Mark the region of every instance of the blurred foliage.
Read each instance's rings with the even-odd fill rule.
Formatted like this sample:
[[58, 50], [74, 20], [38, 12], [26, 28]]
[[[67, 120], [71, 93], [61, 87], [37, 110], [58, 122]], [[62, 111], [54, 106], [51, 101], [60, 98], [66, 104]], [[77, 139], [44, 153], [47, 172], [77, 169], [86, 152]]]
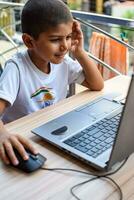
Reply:
[[70, 9], [73, 10], [81, 10], [82, 0], [68, 0], [67, 2]]
[[[130, 30], [126, 30], [123, 26], [120, 27], [120, 31], [121, 33], [120, 34], [125, 36], [125, 38], [126, 38], [130, 41], [134, 41], [134, 29]], [[130, 10], [128, 10], [121, 16], [124, 18], [130, 19], [134, 19], [134, 11]]]

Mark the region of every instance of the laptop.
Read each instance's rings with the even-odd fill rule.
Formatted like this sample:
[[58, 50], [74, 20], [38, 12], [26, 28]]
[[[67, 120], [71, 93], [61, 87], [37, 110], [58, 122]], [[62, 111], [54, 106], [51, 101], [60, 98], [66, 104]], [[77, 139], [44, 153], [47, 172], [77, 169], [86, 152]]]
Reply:
[[54, 145], [73, 156], [95, 168], [98, 170], [106, 171], [110, 170], [113, 166], [115, 164], [122, 161], [134, 152], [134, 74], [132, 76], [125, 103], [121, 101], [117, 101], [110, 96], [103, 96], [67, 113], [32, 130], [33, 133], [39, 136], [53, 145]]

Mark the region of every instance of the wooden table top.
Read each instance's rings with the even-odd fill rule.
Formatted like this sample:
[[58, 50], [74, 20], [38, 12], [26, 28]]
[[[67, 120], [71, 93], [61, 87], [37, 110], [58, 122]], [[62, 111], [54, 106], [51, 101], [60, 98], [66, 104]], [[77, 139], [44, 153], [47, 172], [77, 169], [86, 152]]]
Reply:
[[[102, 95], [112, 92], [118, 92], [122, 94], [125, 94], [128, 88], [130, 78], [123, 76], [119, 76], [104, 82], [105, 86], [103, 90], [99, 92], [94, 92], [87, 90], [83, 91], [78, 94], [64, 100], [56, 104], [29, 115], [6, 125], [8, 130], [13, 133], [21, 134], [30, 139], [38, 149], [40, 153], [47, 157], [47, 161], [44, 166], [50, 168], [56, 168], [60, 167], [65, 168], [73, 168], [73, 169], [89, 171], [91, 169], [87, 165], [74, 158], [49, 144], [41, 139], [37, 136], [32, 133], [31, 134], [31, 130], [36, 127], [79, 106]], [[72, 200], [76, 199], [70, 194], [70, 188], [74, 185], [88, 179], [92, 177], [90, 176], [81, 174], [73, 172], [63, 172], [49, 171], [39, 170], [32, 173], [27, 174], [11, 167], [7, 166], [0, 162], [0, 200], [67, 200]], [[86, 184], [78, 188], [75, 192], [81, 200], [119, 200], [119, 195], [115, 187], [105, 180], [98, 179], [94, 181]], [[121, 186], [123, 193], [123, 200], [134, 200], [133, 184], [134, 186], [134, 155], [132, 154], [125, 165], [115, 174], [111, 177]]]

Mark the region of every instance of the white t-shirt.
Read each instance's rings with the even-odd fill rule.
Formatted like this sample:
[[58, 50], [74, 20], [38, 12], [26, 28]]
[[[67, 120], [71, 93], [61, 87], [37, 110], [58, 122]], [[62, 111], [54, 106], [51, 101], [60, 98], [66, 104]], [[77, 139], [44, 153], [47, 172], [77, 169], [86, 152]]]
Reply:
[[58, 64], [54, 64], [50, 63], [50, 70], [51, 68], [49, 75], [39, 70], [32, 62], [29, 56], [27, 51], [23, 51], [25, 52], [20, 52], [14, 55], [11, 60], [7, 62], [3, 72], [0, 78], [0, 98], [5, 100], [9, 102], [9, 106], [4, 114], [2, 119], [4, 123], [10, 122], [21, 117], [50, 105], [59, 101], [62, 99], [66, 98], [68, 85], [74, 82], [81, 83], [85, 80], [82, 68], [78, 62], [73, 60], [69, 56], [65, 56], [65, 57], [62, 63]]

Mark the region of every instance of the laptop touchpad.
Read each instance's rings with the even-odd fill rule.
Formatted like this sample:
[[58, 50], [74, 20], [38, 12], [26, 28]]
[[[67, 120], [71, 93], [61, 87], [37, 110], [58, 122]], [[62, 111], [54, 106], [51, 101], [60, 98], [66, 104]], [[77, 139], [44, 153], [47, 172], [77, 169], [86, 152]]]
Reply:
[[81, 113], [88, 114], [86, 115], [91, 116], [95, 118], [98, 118], [113, 111], [121, 106], [121, 105], [117, 103], [104, 98], [102, 99], [101, 99], [98, 101], [94, 103], [88, 104], [87, 107], [81, 108], [83, 109], [75, 110]]

